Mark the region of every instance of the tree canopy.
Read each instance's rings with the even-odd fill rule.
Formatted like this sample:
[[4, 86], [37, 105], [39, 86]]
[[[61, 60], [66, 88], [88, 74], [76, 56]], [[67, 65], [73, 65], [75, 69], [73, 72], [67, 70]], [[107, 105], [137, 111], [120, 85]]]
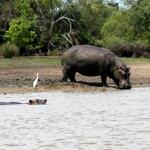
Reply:
[[112, 0], [55, 0], [13, 0], [15, 1], [8, 0], [0, 1], [0, 45], [6, 42], [10, 42], [17, 45], [21, 50], [29, 51], [39, 49], [46, 52], [56, 49], [62, 50], [76, 44], [89, 44], [108, 47], [118, 44], [125, 43], [133, 43], [138, 42], [150, 45], [150, 0], [121, 0], [123, 7], [114, 1]]

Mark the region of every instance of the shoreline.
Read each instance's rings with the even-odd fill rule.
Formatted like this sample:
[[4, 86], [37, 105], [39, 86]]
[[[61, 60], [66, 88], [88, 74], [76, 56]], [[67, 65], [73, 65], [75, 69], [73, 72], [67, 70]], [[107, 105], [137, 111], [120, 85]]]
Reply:
[[[95, 77], [89, 77], [83, 76], [77, 73], [76, 76], [77, 83], [65, 82], [60, 82], [60, 81], [62, 77], [62, 69], [61, 65], [57, 65], [53, 64], [55, 65], [44, 65], [42, 66], [38, 65], [34, 65], [29, 67], [21, 66], [23, 67], [7, 68], [0, 68], [0, 94], [9, 93], [20, 93], [41, 92], [49, 92], [53, 91], [72, 92], [92, 92], [97, 91], [95, 92], [114, 91], [119, 89], [117, 87], [111, 79], [107, 80], [109, 88], [104, 88], [99, 85], [101, 81], [99, 76]], [[150, 87], [150, 63], [145, 63], [141, 62], [143, 63], [129, 63], [128, 65], [131, 69], [131, 78], [132, 86], [133, 88], [140, 87]], [[36, 77], [36, 73], [39, 73], [39, 76], [38, 87], [34, 89], [32, 86], [33, 82], [34, 81]]]
[[[66, 84], [68, 85], [63, 85], [62, 87], [58, 85], [58, 86], [51, 88], [48, 86], [36, 87], [38, 88], [34, 89], [31, 87], [3, 87], [5, 88], [1, 87], [0, 88], [0, 94], [5, 94], [3, 95], [10, 94], [18, 94], [33, 93], [50, 92], [81, 92], [85, 93], [87, 92], [91, 92], [95, 93], [93, 92], [99, 93], [103, 92], [116, 91], [123, 91], [119, 89], [115, 85], [112, 87], [113, 86], [109, 87], [98, 87], [84, 86], [83, 84], [82, 88], [80, 82], [78, 86], [78, 83], [73, 84], [71, 83]], [[150, 86], [150, 84], [147, 84], [143, 85], [133, 85], [131, 89], [126, 89], [128, 90], [132, 90], [134, 88], [149, 88]], [[63, 86], [63, 90], [62, 88]]]

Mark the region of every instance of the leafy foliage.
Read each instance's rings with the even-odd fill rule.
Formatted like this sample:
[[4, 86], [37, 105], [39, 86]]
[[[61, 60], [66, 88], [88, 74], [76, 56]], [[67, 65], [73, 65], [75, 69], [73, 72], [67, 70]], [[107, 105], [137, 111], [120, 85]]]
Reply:
[[[150, 0], [120, 0], [124, 5], [124, 9], [120, 8], [118, 4], [111, 0], [106, 1], [106, 0], [55, 0], [17, 0], [13, 1], [9, 0], [0, 1], [0, 43], [10, 42], [14, 43], [18, 46], [20, 50], [20, 54], [26, 52], [29, 54], [27, 55], [42, 52], [49, 54], [56, 49], [61, 51], [75, 44], [90, 44], [100, 46], [110, 47], [110, 48], [118, 46], [124, 49], [128, 46], [128, 49], [136, 49], [142, 51], [139, 45], [135, 43], [141, 43], [140, 45], [150, 45]], [[145, 49], [142, 50], [147, 52]], [[136, 46], [131, 45], [135, 44]]]
[[27, 18], [21, 17], [19, 18], [13, 19], [10, 23], [10, 27], [8, 31], [6, 33], [6, 37], [9, 41], [14, 43], [21, 48], [23, 47], [30, 48], [33, 44], [34, 41], [36, 37], [36, 33], [33, 29], [32, 31], [33, 22], [28, 20]]
[[136, 40], [140, 41], [144, 43], [150, 44], [150, 16], [149, 18], [150, 14], [150, 0], [140, 0], [136, 5], [134, 5], [133, 9], [132, 7], [132, 12], [131, 16], [133, 19], [133, 23], [135, 36]]
[[101, 30], [103, 36], [102, 40], [102, 44], [108, 47], [113, 45], [115, 44], [128, 42], [133, 40], [133, 26], [131, 24], [130, 19], [128, 15], [129, 14], [124, 11], [117, 11], [112, 14], [112, 15], [104, 25], [102, 28], [102, 32]]
[[139, 42], [136, 42], [132, 43], [126, 43], [113, 45], [113, 46], [109, 48], [115, 53], [121, 57], [142, 57], [140, 56], [147, 57], [147, 59], [150, 55], [150, 45], [144, 44]]
[[34, 26], [36, 23], [36, 17], [34, 16], [30, 16], [31, 11], [30, 6], [30, 1], [28, 0], [21, 0], [23, 1], [16, 0], [16, 9], [20, 16], [15, 18], [11, 20], [9, 30], [7, 30], [5, 36], [7, 40], [11, 42], [16, 44], [19, 48], [24, 48], [29, 51], [31, 49], [34, 47], [34, 43], [37, 36], [36, 32], [34, 30]]
[[104, 23], [108, 18], [111, 14], [113, 10], [102, 3], [102, 1], [96, 0], [92, 1], [88, 0], [86, 4], [85, 1], [80, 1], [78, 9], [80, 10], [81, 16], [80, 21], [81, 26], [80, 30], [83, 38], [85, 38], [85, 42], [86, 40], [89, 44], [100, 45], [101, 33], [101, 29]]
[[18, 55], [19, 51], [19, 49], [15, 44], [7, 43], [6, 44], [2, 44], [0, 47], [0, 54], [5, 58], [12, 58], [14, 56]]

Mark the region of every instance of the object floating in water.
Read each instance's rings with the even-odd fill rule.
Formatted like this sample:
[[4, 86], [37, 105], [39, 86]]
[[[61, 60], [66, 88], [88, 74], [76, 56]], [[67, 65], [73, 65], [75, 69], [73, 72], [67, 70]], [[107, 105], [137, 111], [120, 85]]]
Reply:
[[22, 104], [36, 105], [42, 105], [47, 103], [47, 99], [32, 99], [31, 101], [30, 99], [28, 103], [12, 102], [0, 102], [0, 105], [9, 105]]

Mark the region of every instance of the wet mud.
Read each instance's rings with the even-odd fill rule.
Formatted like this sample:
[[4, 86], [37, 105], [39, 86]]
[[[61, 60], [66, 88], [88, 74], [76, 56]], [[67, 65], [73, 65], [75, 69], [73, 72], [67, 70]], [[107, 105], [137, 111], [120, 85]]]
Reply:
[[[60, 82], [62, 75], [61, 69], [62, 69], [60, 65], [52, 65], [50, 66], [41, 66], [43, 67], [38, 66], [18, 68], [0, 69], [0, 93], [13, 93], [23, 92], [44, 91], [52, 91], [56, 90], [63, 91], [98, 91], [113, 90], [117, 90], [117, 87], [112, 80], [108, 79], [109, 88], [102, 88], [101, 85], [101, 81], [99, 76], [97, 77], [86, 77], [79, 74], [76, 75], [77, 83], [66, 82], [64, 83]], [[146, 64], [134, 64], [130, 65], [131, 69], [131, 82], [133, 83], [133, 87], [145, 87], [150, 86], [150, 64], [148, 63]], [[35, 78], [36, 78], [36, 73], [39, 72], [39, 76], [38, 87], [34, 89], [33, 89], [32, 85]]]

